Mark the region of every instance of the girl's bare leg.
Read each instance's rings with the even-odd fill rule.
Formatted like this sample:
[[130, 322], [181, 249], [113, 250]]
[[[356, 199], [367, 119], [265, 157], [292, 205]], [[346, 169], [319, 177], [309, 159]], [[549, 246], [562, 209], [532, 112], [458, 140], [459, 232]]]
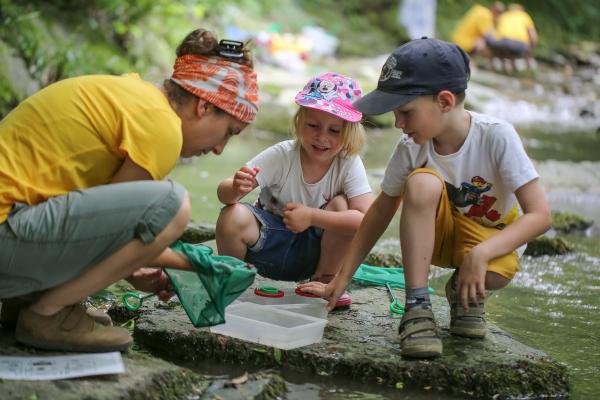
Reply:
[[[314, 280], [318, 280], [325, 283], [329, 282], [335, 276], [342, 266], [343, 256], [347, 250], [355, 234], [342, 234], [330, 231], [324, 231], [321, 241], [321, 253], [318, 265], [312, 278]], [[327, 205], [325, 209], [328, 211], [345, 211], [349, 209], [347, 200], [345, 196], [341, 195], [333, 198]]]
[[245, 258], [248, 246], [251, 246], [258, 241], [260, 233], [260, 227], [259, 223], [252, 212], [245, 206], [240, 204], [233, 204], [223, 209], [220, 214], [217, 222], [216, 231], [216, 241], [219, 254], [224, 255], [232, 256], [242, 260]]

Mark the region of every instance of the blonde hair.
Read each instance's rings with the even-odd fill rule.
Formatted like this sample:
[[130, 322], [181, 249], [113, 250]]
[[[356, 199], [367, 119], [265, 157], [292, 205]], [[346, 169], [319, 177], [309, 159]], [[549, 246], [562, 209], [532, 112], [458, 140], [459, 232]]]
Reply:
[[[341, 132], [342, 138], [342, 147], [340, 151], [341, 157], [348, 158], [361, 152], [365, 146], [366, 140], [366, 136], [364, 126], [359, 122], [344, 121], [343, 127]], [[292, 135], [298, 144], [302, 144], [302, 137], [301, 132], [306, 116], [306, 107], [300, 106], [292, 119], [291, 130]]]

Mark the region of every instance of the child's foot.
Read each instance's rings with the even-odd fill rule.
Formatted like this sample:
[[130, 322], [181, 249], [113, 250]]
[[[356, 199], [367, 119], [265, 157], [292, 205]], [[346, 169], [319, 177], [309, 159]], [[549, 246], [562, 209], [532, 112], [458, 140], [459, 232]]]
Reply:
[[349, 293], [345, 291], [339, 298], [336, 303], [334, 310], [344, 309], [349, 308], [352, 303], [352, 298]]
[[442, 354], [442, 342], [437, 332], [433, 313], [430, 307], [418, 305], [407, 309], [402, 319], [399, 327], [399, 331], [401, 342], [401, 356], [411, 358], [428, 358], [437, 357]]
[[[20, 311], [33, 303], [41, 294], [41, 293], [34, 295], [27, 295], [6, 299], [2, 299], [0, 311], [0, 324], [5, 329], [13, 331], [15, 330], [16, 325]], [[97, 322], [97, 323], [108, 326], [112, 326], [112, 318], [107, 314], [94, 308], [87, 308], [85, 312]]]
[[445, 288], [446, 295], [451, 309], [450, 316], [450, 332], [455, 335], [472, 338], [484, 338], [486, 334], [487, 330], [485, 318], [484, 299], [478, 295], [478, 304], [469, 304], [469, 310], [465, 311], [462, 305], [458, 300], [456, 289], [456, 280], [458, 273], [457, 269], [448, 281]]
[[127, 329], [98, 324], [94, 318], [89, 315], [81, 304], [76, 304], [64, 308], [52, 316], [44, 316], [36, 313], [26, 308], [20, 310], [16, 327], [15, 338], [21, 343], [32, 347], [49, 350], [85, 352], [97, 352], [124, 351], [131, 345], [133, 340]]
[[[352, 298], [350, 294], [346, 291], [344, 292], [337, 301], [335, 306], [332, 310], [339, 310], [349, 308], [352, 303]], [[318, 277], [313, 276], [310, 280], [313, 281], [317, 281], [322, 283], [327, 284], [336, 276], [332, 274], [323, 275]]]

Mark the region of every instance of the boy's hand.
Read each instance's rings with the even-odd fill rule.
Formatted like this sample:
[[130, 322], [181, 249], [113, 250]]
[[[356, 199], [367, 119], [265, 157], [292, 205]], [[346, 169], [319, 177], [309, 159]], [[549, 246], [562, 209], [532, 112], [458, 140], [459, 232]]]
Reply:
[[345, 282], [338, 274], [333, 280], [326, 284], [316, 281], [299, 284], [298, 288], [304, 292], [310, 293], [321, 297], [328, 300], [327, 309], [329, 311], [333, 310], [338, 300], [344, 292], [349, 282]]
[[304, 231], [309, 228], [312, 224], [312, 208], [303, 205], [299, 203], [288, 203], [285, 207], [284, 212], [283, 221], [286, 226], [286, 228], [295, 233], [299, 233]]
[[469, 308], [469, 304], [478, 304], [477, 295], [478, 293], [481, 298], [485, 298], [485, 281], [488, 264], [487, 260], [479, 254], [474, 247], [464, 258], [460, 267], [459, 271], [457, 287], [457, 293], [463, 307], [467, 312]]
[[175, 293], [167, 290], [170, 282], [167, 275], [162, 269], [152, 268], [141, 268], [125, 279], [132, 284], [136, 290], [152, 293], [158, 292], [158, 296], [161, 300], [168, 301]]
[[247, 166], [244, 166], [237, 171], [234, 175], [233, 180], [233, 189], [241, 196], [245, 195], [253, 190], [255, 186], [256, 179], [256, 175], [260, 172], [260, 168], [258, 167], [251, 168]]

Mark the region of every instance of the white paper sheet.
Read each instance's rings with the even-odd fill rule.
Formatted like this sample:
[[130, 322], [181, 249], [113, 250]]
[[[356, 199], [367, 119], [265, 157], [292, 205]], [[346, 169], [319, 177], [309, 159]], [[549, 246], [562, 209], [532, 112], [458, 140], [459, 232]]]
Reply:
[[108, 353], [99, 353], [76, 355], [40, 357], [0, 356], [0, 379], [25, 380], [54, 380], [96, 375], [120, 374], [125, 372], [124, 366], [120, 352], [112, 352]]

